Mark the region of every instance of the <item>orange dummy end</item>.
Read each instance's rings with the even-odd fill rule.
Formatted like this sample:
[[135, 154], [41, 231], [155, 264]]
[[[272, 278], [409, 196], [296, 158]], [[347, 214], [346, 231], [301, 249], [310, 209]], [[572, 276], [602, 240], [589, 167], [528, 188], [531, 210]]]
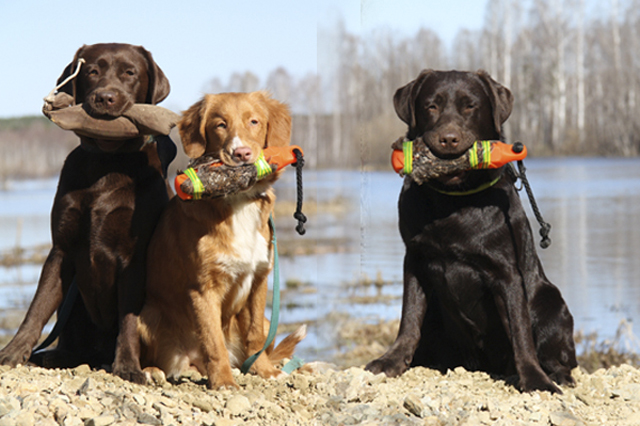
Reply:
[[523, 143], [517, 142], [512, 145], [499, 141], [491, 141], [490, 161], [487, 168], [499, 168], [510, 162], [522, 160], [527, 157], [527, 148]]
[[302, 150], [299, 146], [293, 145], [292, 146], [280, 147], [268, 147], [263, 150], [264, 156], [267, 162], [272, 165], [276, 164], [279, 170], [287, 166], [296, 162], [297, 160], [296, 156], [294, 151], [298, 149], [303, 156], [304, 154]]
[[403, 150], [396, 149], [392, 151], [391, 163], [393, 168], [396, 173], [400, 173], [403, 170], [405, 162]]
[[182, 183], [189, 179], [189, 177], [184, 173], [177, 175], [174, 181], [174, 188], [176, 192], [177, 196], [184, 200], [188, 200], [193, 198], [193, 196], [182, 191], [181, 187]]

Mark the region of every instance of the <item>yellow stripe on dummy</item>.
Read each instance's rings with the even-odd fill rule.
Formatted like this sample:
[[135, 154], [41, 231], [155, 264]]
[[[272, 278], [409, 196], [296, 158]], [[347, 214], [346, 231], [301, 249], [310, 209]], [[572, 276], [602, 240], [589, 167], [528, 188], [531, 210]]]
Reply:
[[200, 199], [204, 190], [204, 186], [202, 182], [196, 173], [195, 169], [189, 168], [183, 171], [188, 176], [191, 181], [193, 185], [193, 199]]
[[487, 169], [488, 169], [491, 163], [491, 142], [487, 140], [485, 140], [480, 143], [482, 143], [483, 151], [483, 161], [482, 168]]
[[476, 169], [478, 165], [478, 151], [477, 153], [478, 146], [476, 141], [473, 145], [469, 152], [469, 158], [470, 168], [472, 169]]
[[413, 154], [413, 141], [403, 141], [404, 164], [403, 172], [405, 176], [412, 172]]
[[[485, 141], [475, 141], [470, 151], [469, 160], [471, 170], [472, 169], [488, 169], [491, 164], [491, 141]], [[482, 159], [478, 154], [478, 150], [481, 145], [482, 149]]]
[[271, 166], [265, 158], [264, 151], [262, 151], [254, 164], [256, 168], [257, 172], [257, 181], [272, 173], [273, 171]]

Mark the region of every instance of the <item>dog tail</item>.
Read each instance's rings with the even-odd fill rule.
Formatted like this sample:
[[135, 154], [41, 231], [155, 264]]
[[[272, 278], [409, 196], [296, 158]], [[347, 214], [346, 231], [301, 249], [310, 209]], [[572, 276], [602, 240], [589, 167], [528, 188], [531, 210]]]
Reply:
[[306, 324], [303, 324], [292, 333], [283, 339], [268, 355], [269, 360], [275, 365], [285, 358], [292, 358], [296, 345], [306, 337], [307, 332], [307, 328]]

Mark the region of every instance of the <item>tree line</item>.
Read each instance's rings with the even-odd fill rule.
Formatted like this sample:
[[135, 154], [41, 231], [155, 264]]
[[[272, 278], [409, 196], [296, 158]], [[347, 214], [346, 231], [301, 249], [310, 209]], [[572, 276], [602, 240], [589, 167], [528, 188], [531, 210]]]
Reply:
[[422, 29], [412, 36], [399, 36], [388, 30], [380, 30], [365, 38], [350, 33], [340, 24], [319, 34], [334, 59], [330, 69], [320, 71], [328, 108], [324, 111], [333, 117], [324, 124], [331, 127], [331, 139], [322, 141], [337, 153], [350, 152], [350, 166], [356, 165], [358, 156], [361, 164], [387, 164], [390, 144], [404, 128], [393, 110], [392, 97], [396, 89], [411, 81], [425, 68], [470, 70], [485, 69], [498, 81], [511, 89], [515, 98], [514, 110], [505, 128], [508, 139], [525, 142], [533, 155], [611, 155], [634, 156], [640, 152], [639, 120], [640, 62], [640, 0], [609, 0], [599, 3], [580, 0], [489, 0], [483, 29], [475, 31], [463, 30], [458, 33], [449, 51], [434, 31]]
[[225, 87], [218, 78], [212, 81], [212, 91], [247, 89], [266, 87], [278, 98], [289, 103], [295, 115], [293, 135], [294, 143], [300, 144], [317, 167], [387, 167], [391, 143], [405, 132], [405, 126], [397, 117], [393, 108], [392, 97], [396, 90], [413, 79], [425, 68], [471, 70], [484, 69], [513, 92], [515, 100], [513, 111], [505, 126], [509, 141], [519, 140], [527, 144], [532, 155], [603, 155], [634, 156], [640, 153], [640, 99], [640, 0], [608, 0], [601, 2], [578, 0], [488, 0], [483, 28], [474, 31], [460, 30], [449, 48], [431, 29], [423, 28], [408, 37], [381, 28], [365, 36], [350, 33], [340, 21], [329, 27], [320, 27], [318, 37], [318, 73], [297, 79], [282, 68], [273, 71], [262, 86], [257, 77], [250, 73], [233, 75]]
[[[634, 156], [640, 152], [640, 98], [640, 0], [608, 0], [598, 3], [592, 0], [488, 0], [483, 28], [473, 31], [461, 29], [450, 47], [432, 30], [424, 27], [411, 35], [402, 35], [382, 28], [363, 36], [349, 32], [341, 21], [318, 29], [318, 72], [296, 77], [281, 67], [269, 73], [264, 81], [251, 71], [233, 73], [224, 83], [219, 76], [212, 79], [203, 88], [208, 93], [268, 89], [276, 99], [289, 103], [293, 116], [292, 143], [303, 146], [307, 166], [323, 168], [388, 168], [391, 143], [405, 132], [405, 126], [396, 116], [391, 99], [396, 89], [411, 81], [425, 68], [470, 70], [485, 69], [499, 82], [511, 89], [515, 98], [514, 109], [504, 128], [510, 141], [520, 140], [528, 145], [531, 155], [611, 155]], [[0, 178], [34, 169], [41, 176], [58, 172], [66, 154], [77, 141], [71, 133], [59, 131], [40, 119], [14, 127], [0, 123]], [[34, 163], [41, 157], [38, 167], [23, 167]]]

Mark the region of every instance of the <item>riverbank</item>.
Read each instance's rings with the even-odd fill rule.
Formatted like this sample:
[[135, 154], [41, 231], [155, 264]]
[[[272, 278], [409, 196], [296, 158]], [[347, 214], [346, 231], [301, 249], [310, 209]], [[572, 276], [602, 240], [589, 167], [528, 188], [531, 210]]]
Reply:
[[233, 371], [240, 388], [236, 391], [209, 391], [201, 377], [182, 378], [181, 383], [140, 386], [122, 380], [102, 370], [93, 372], [86, 365], [68, 370], [51, 370], [23, 366], [13, 369], [0, 366], [0, 425], [35, 425], [96, 426], [144, 424], [155, 425], [354, 425], [601, 425], [605, 424], [626, 425], [640, 424], [640, 370], [627, 365], [598, 370], [592, 374], [587, 374], [579, 368], [573, 371], [578, 385], [574, 388], [563, 388], [564, 395], [552, 395], [546, 392], [521, 393], [511, 384], [514, 378], [494, 379], [483, 373], [466, 371], [459, 368], [444, 375], [434, 370], [415, 368], [398, 378], [389, 379], [382, 375], [373, 375], [359, 367], [340, 370], [328, 364], [314, 363], [312, 372], [297, 372], [279, 379], [265, 380]]

